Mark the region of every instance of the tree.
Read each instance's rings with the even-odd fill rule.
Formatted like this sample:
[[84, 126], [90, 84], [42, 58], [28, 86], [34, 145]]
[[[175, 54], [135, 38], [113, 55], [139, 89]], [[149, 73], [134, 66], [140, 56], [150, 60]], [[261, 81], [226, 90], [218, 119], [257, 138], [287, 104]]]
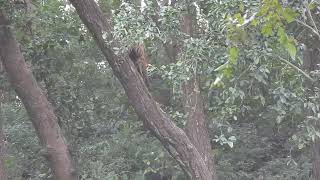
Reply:
[[[303, 63], [302, 67], [304, 71], [305, 71], [309, 74], [314, 76], [315, 81], [310, 81], [306, 80], [304, 83], [305, 94], [307, 101], [310, 105], [306, 107], [305, 118], [307, 121], [311, 117], [316, 117], [319, 110], [319, 106], [318, 108], [316, 102], [320, 91], [319, 80], [317, 80], [316, 71], [320, 70], [319, 69], [320, 61], [319, 55], [320, 33], [318, 29], [318, 23], [320, 23], [320, 20], [310, 8], [311, 5], [306, 5], [305, 9], [307, 16], [305, 22], [298, 20], [299, 23], [305, 28], [306, 32], [313, 33], [309, 36], [305, 35], [299, 39], [304, 45], [303, 52]], [[317, 134], [317, 137], [313, 139], [313, 176], [315, 180], [320, 180], [320, 138]], [[320, 131], [320, 126], [319, 122], [315, 121], [313, 125], [315, 127], [316, 131]]]
[[111, 46], [106, 44], [104, 40], [111, 41], [114, 39], [110, 38], [110, 34], [112, 27], [103, 16], [101, 11], [95, 2], [91, 0], [90, 1], [76, 0], [78, 1], [71, 0], [71, 2], [76, 9], [81, 19], [92, 34], [112, 69], [124, 88], [127, 95], [137, 114], [143, 121], [146, 126], [161, 142], [172, 156], [189, 175], [193, 179], [205, 179], [209, 180], [213, 179], [212, 175], [194, 144], [191, 142], [187, 135], [170, 120], [167, 114], [163, 112], [158, 104], [154, 101], [136, 70], [134, 68], [132, 63], [125, 54], [117, 55], [112, 50], [116, 44], [114, 41]]
[[52, 107], [38, 85], [26, 63], [17, 43], [12, 33], [10, 23], [2, 8], [0, 11], [0, 56], [11, 83], [23, 103], [29, 114], [31, 120], [36, 130], [41, 143], [46, 152], [45, 156], [47, 157], [51, 165], [53, 173], [55, 179], [61, 179], [70, 180], [77, 179], [74, 167], [73, 167], [71, 159], [69, 155], [68, 149]]
[[[211, 152], [211, 145], [210, 141], [204, 112], [203, 103], [198, 81], [200, 80], [197, 74], [197, 70], [194, 70], [191, 74], [190, 80], [185, 80], [182, 85], [184, 111], [187, 115], [187, 119], [185, 131], [187, 135], [198, 150], [199, 151], [214, 179], [217, 179], [215, 172], [215, 167]], [[187, 5], [185, 14], [181, 15], [181, 31], [187, 35], [191, 38], [194, 37], [195, 31], [197, 31], [197, 25], [196, 20], [195, 13], [191, 6]], [[169, 44], [164, 44], [167, 54], [172, 62], [176, 63], [178, 61], [177, 57], [179, 53], [183, 50], [183, 46], [180, 47], [176, 44], [183, 44], [183, 42], [178, 43], [178, 39], [173, 39], [175, 46], [171, 46], [171, 48]], [[171, 6], [175, 6], [175, 4], [171, 2]], [[157, 22], [158, 20], [156, 19], [153, 21]], [[157, 28], [160, 28], [159, 24]]]
[[[306, 4], [301, 1], [255, 0], [250, 1], [232, 0], [183, 0], [179, 1], [155, 0], [101, 0], [96, 2], [112, 32], [103, 31], [103, 45], [115, 54], [115, 59], [121, 61], [117, 67], [126, 66], [132, 73], [125, 73], [140, 90], [139, 75], [132, 77], [136, 68], [122, 64], [130, 62], [127, 49], [143, 41], [149, 61], [150, 94], [169, 118], [185, 135], [195, 147], [207, 168], [211, 167], [206, 160], [214, 155], [219, 180], [277, 179], [286, 180], [305, 180], [317, 175], [317, 155], [318, 151], [316, 145], [319, 135], [317, 124], [319, 120], [319, 95], [317, 90], [319, 75], [319, 70], [317, 65], [318, 33], [308, 15], [306, 7], [310, 8], [314, 21], [318, 26], [319, 3], [312, 1]], [[79, 179], [112, 180], [170, 179], [175, 180], [185, 180], [188, 172], [168, 153], [160, 141], [148, 129], [148, 122], [139, 117], [128, 101], [136, 101], [141, 100], [137, 94], [128, 97], [91, 34], [68, 1], [49, 0], [45, 1], [16, 0], [10, 2], [8, 9], [14, 28], [14, 35], [20, 45], [20, 50], [34, 77], [47, 98], [52, 105], [61, 130], [66, 138], [79, 175]], [[31, 122], [22, 102], [7, 82], [7, 77], [0, 74], [1, 87], [4, 87], [6, 95], [2, 108], [5, 125], [6, 143], [5, 166], [8, 177], [13, 180], [31, 178], [35, 180], [52, 179], [50, 163], [43, 158], [43, 152]], [[99, 18], [92, 18], [94, 24], [99, 24]], [[144, 106], [145, 113], [151, 106]], [[129, 93], [136, 92], [129, 88]], [[28, 11], [28, 3], [32, 10]]]

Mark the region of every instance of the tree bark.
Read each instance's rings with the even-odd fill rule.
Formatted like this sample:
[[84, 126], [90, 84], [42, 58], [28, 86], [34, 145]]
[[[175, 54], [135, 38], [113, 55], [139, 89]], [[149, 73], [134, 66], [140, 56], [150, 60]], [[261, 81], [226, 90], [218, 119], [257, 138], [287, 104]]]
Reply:
[[183, 87], [184, 97], [185, 98], [184, 103], [184, 112], [187, 113], [187, 123], [185, 129], [187, 135], [192, 142], [195, 146], [201, 155], [213, 177], [213, 180], [217, 180], [215, 166], [212, 155], [212, 151], [208, 131], [206, 124], [205, 116], [203, 108], [203, 101], [200, 92], [198, 83], [195, 77], [189, 81], [184, 83]]
[[[187, 115], [187, 123], [185, 129], [186, 134], [195, 146], [201, 155], [211, 173], [214, 180], [218, 180], [217, 179], [214, 160], [212, 156], [211, 149], [211, 145], [208, 130], [206, 124], [205, 116], [203, 106], [203, 102], [197, 78], [196, 73], [191, 77], [191, 80], [184, 82], [182, 86], [183, 98], [183, 102], [184, 111]], [[187, 34], [191, 37], [193, 36], [193, 29], [196, 24], [195, 19], [192, 15], [191, 11], [188, 7], [187, 13], [181, 16], [181, 31]], [[177, 39], [172, 38], [172, 43], [163, 44], [169, 58], [173, 63], [177, 62], [177, 57], [180, 52], [182, 47], [178, 47]], [[153, 20], [160, 29], [161, 27], [158, 21], [159, 17], [155, 16]], [[159, 12], [162, 6], [158, 5], [158, 10]], [[175, 6], [172, 3], [171, 6]]]
[[[182, 88], [183, 92], [184, 104], [184, 112], [187, 113], [187, 123], [185, 129], [186, 133], [201, 155], [213, 177], [213, 180], [217, 180], [215, 165], [213, 160], [210, 140], [208, 130], [206, 125], [206, 121], [203, 106], [203, 102], [199, 86], [196, 71], [194, 73], [189, 81], [184, 82]], [[193, 35], [193, 27], [196, 23], [193, 22], [193, 18], [190, 11], [188, 11], [188, 14], [182, 16], [181, 28], [182, 32], [186, 33], [192, 37]]]
[[73, 180], [77, 179], [74, 167], [73, 166], [66, 143], [59, 126], [57, 122], [58, 122], [51, 105], [39, 87], [30, 69], [27, 65], [11, 30], [11, 26], [2, 9], [0, 12], [0, 58], [2, 61], [8, 76], [11, 84], [24, 105], [36, 130], [38, 136], [43, 147], [46, 151], [46, 157], [48, 158], [53, 174], [55, 180]]
[[[318, 69], [319, 70], [320, 59], [319, 54], [320, 56], [319, 48], [314, 47], [316, 48], [307, 48], [305, 51], [304, 64], [304, 68], [309, 72], [314, 71]], [[319, 137], [316, 137], [315, 141], [313, 144], [313, 175], [315, 180], [320, 180], [320, 141]], [[315, 93], [316, 88], [319, 88], [319, 84], [317, 84], [314, 82], [306, 82], [305, 85], [305, 89], [307, 97], [308, 98], [314, 96], [316, 92]], [[319, 122], [315, 122], [315, 126], [318, 132], [320, 129], [320, 124]], [[312, 115], [313, 113], [309, 110], [307, 111], [306, 112], [306, 117]], [[320, 41], [319, 41], [315, 43], [319, 43]]]
[[[316, 70], [320, 70], [320, 65], [319, 67], [320, 61], [320, 50], [319, 52], [320, 44], [320, 40], [316, 38], [309, 40], [304, 40], [306, 41], [306, 45], [305, 49], [303, 53], [304, 54], [303, 61], [303, 69], [307, 72], [311, 72]], [[316, 137], [315, 142], [314, 140], [312, 148], [313, 160], [313, 176], [314, 180], [320, 180], [320, 141], [319, 137]], [[319, 88], [319, 82], [315, 82], [307, 81], [304, 83], [304, 87], [306, 94], [306, 98], [309, 99], [314, 96], [315, 96], [316, 91], [315, 93], [316, 88]], [[312, 116], [314, 113], [310, 110], [307, 109], [305, 112], [305, 117]], [[315, 122], [315, 127], [319, 132], [320, 128], [320, 124], [319, 122]]]
[[112, 47], [116, 45], [116, 42], [108, 45], [103, 38], [103, 35], [108, 34], [107, 40], [112, 40], [111, 33], [110, 31], [112, 26], [107, 22], [111, 19], [105, 19], [96, 3], [92, 0], [70, 0], [84, 24], [85, 24], [94, 37], [96, 42], [106, 58], [114, 73], [120, 81], [127, 95], [130, 102], [134, 106], [135, 111], [146, 126], [161, 142], [171, 155], [188, 174], [193, 180], [212, 180], [211, 172], [208, 169], [200, 154], [183, 130], [179, 128], [171, 121], [169, 117], [152, 98], [148, 90], [133, 64], [128, 58], [128, 55], [117, 55], [112, 51]]

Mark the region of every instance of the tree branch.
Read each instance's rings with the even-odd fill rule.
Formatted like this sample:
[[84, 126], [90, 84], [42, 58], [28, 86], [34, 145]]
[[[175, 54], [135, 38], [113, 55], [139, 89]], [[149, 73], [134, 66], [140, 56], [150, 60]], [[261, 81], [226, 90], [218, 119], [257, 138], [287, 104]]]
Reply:
[[305, 72], [298, 67], [293, 64], [287, 60], [283, 58], [280, 56], [277, 57], [284, 63], [288, 65], [299, 72], [300, 73], [306, 78], [312, 82], [314, 82], [314, 79], [312, 78]]

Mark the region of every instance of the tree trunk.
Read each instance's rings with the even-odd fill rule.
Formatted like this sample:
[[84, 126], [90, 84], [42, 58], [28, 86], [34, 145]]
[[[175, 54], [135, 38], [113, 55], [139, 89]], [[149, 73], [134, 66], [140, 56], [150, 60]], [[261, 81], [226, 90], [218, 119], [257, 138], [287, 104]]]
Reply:
[[[319, 71], [319, 67], [318, 64], [320, 64], [320, 53], [318, 48], [311, 48], [306, 50], [305, 54], [304, 63], [305, 69], [309, 72], [314, 71], [318, 69]], [[315, 180], [320, 180], [320, 141], [319, 137], [316, 137], [315, 141], [313, 144], [313, 175]], [[316, 92], [315, 93], [316, 88], [319, 88], [319, 84], [314, 83], [308, 81], [305, 85], [306, 89], [305, 87], [306, 95], [308, 96], [307, 98], [314, 96]], [[319, 122], [315, 122], [315, 126], [317, 131], [319, 131], [320, 129], [320, 124]], [[309, 111], [306, 111], [306, 117], [313, 114], [310, 109]], [[320, 41], [316, 42], [319, 43]]]
[[171, 155], [188, 174], [193, 180], [212, 180], [211, 172], [208, 169], [200, 154], [183, 130], [179, 128], [171, 121], [169, 117], [152, 98], [148, 90], [133, 64], [128, 58], [128, 55], [116, 55], [112, 50], [112, 46], [116, 46], [116, 42], [108, 46], [103, 37], [104, 34], [110, 35], [105, 39], [112, 40], [110, 31], [112, 27], [108, 22], [111, 19], [107, 19], [102, 15], [101, 11], [94, 0], [70, 0], [77, 12], [83, 22], [92, 34], [101, 50], [109, 63], [115, 74], [122, 84], [130, 102], [134, 106], [135, 111], [146, 126], [161, 142]]
[[187, 123], [185, 129], [186, 133], [201, 155], [213, 177], [213, 180], [217, 180], [216, 172], [214, 163], [212, 155], [212, 151], [208, 131], [206, 124], [205, 116], [203, 108], [203, 103], [199, 88], [197, 81], [193, 77], [193, 79], [187, 82], [183, 85], [184, 99], [185, 97], [184, 104], [184, 110], [187, 115]]
[[[185, 129], [186, 133], [201, 155], [213, 177], [213, 180], [217, 180], [216, 172], [212, 155], [211, 146], [208, 131], [206, 124], [205, 116], [203, 106], [203, 102], [199, 87], [197, 75], [195, 71], [190, 80], [185, 82], [182, 87], [184, 100], [184, 111], [187, 115], [187, 123]], [[191, 14], [190, 9], [187, 15], [183, 15], [181, 25], [181, 30], [192, 37], [193, 35], [193, 26], [197, 24], [193, 22], [193, 18]]]
[[[203, 106], [203, 102], [198, 83], [197, 78], [195, 73], [190, 80], [185, 82], [184, 82], [182, 86], [184, 111], [187, 115], [187, 122], [185, 130], [186, 134], [195, 146], [201, 155], [213, 177], [214, 180], [217, 180], [215, 166], [211, 151], [211, 145], [208, 130], [206, 124], [205, 116]], [[189, 8], [186, 14], [182, 15], [181, 20], [181, 31], [187, 34], [191, 37], [193, 36], [193, 29], [196, 24], [195, 20], [192, 16], [191, 10]], [[173, 63], [177, 62], [177, 56], [181, 51], [181, 47], [178, 46], [177, 40], [172, 36], [172, 43], [168, 43], [164, 45], [165, 50], [171, 62]], [[159, 17], [156, 15], [153, 20], [161, 30], [161, 26], [158, 21]], [[158, 5], [158, 11], [159, 13], [162, 5]], [[168, 2], [163, 1], [164, 4]], [[175, 6], [172, 3], [171, 6]]]
[[38, 85], [30, 69], [25, 62], [19, 46], [12, 33], [10, 24], [3, 11], [0, 10], [0, 58], [2, 61], [10, 81], [12, 85], [25, 107], [36, 130], [38, 136], [43, 147], [47, 151], [46, 157], [48, 158], [53, 174], [55, 180], [73, 180], [77, 179], [68, 150], [65, 140], [63, 136], [52, 107]]
[[[319, 70], [320, 58], [320, 50], [319, 52], [320, 41], [317, 39], [313, 39], [306, 42], [306, 47], [303, 54], [304, 54], [303, 61], [303, 69], [307, 72], [311, 72], [317, 70]], [[313, 178], [316, 180], [320, 180], [320, 141], [319, 137], [316, 137], [315, 142], [313, 142], [312, 152], [313, 154]], [[306, 98], [309, 99], [309, 98], [314, 96], [316, 88], [319, 88], [319, 84], [316, 83], [318, 82], [305, 81], [304, 86], [306, 94]], [[312, 116], [313, 112], [312, 111], [307, 109], [305, 112], [305, 117]], [[315, 122], [315, 126], [318, 132], [320, 129], [320, 124], [319, 122]]]

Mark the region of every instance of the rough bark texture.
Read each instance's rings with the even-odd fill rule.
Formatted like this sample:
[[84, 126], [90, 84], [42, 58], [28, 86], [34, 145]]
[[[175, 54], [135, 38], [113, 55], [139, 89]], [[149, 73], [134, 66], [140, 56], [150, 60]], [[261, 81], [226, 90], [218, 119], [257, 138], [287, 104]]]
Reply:
[[[319, 63], [320, 65], [320, 52], [318, 48], [310, 48], [305, 51], [304, 66], [305, 69], [310, 72], [315, 70], [319, 70], [320, 68]], [[313, 175], [315, 180], [320, 180], [320, 139], [318, 138], [317, 137], [313, 145]], [[307, 95], [308, 97], [313, 96], [314, 96], [315, 92], [315, 88], [319, 88], [319, 84], [316, 83], [318, 82], [307, 82], [306, 84], [305, 82]], [[316, 125], [318, 132], [320, 129], [320, 123], [316, 122], [315, 127]], [[312, 113], [307, 111], [306, 117]]]
[[[195, 72], [192, 78], [188, 81], [183, 84], [182, 89], [183, 87], [184, 107], [184, 112], [187, 113], [187, 122], [185, 130], [189, 138], [196, 147], [206, 164], [208, 168], [211, 173], [214, 180], [217, 180], [217, 178], [213, 159], [211, 151], [211, 145], [208, 132], [203, 106], [203, 102], [199, 87], [196, 73]], [[182, 16], [181, 30], [185, 33], [191, 36], [193, 35], [193, 25], [196, 23], [193, 23], [191, 13]]]
[[189, 175], [194, 180], [212, 180], [211, 174], [197, 149], [192, 143], [183, 130], [179, 128], [171, 121], [166, 113], [162, 111], [159, 105], [154, 101], [143, 82], [142, 78], [140, 77], [133, 64], [129, 59], [127, 55], [117, 56], [115, 55], [110, 46], [107, 46], [102, 36], [106, 32], [110, 34], [111, 25], [105, 19], [96, 3], [92, 0], [70, 0], [70, 1], [76, 9], [78, 14], [83, 22], [92, 34], [101, 50], [112, 68], [115, 74], [122, 84], [130, 102], [133, 106], [140, 119], [142, 119], [147, 128], [157, 137], [172, 156]]
[[[214, 180], [217, 180], [215, 166], [211, 151], [211, 145], [207, 127], [205, 117], [203, 106], [203, 102], [200, 91], [199, 86], [197, 79], [195, 74], [191, 79], [191, 80], [184, 83], [182, 87], [183, 93], [184, 102], [183, 104], [184, 108], [184, 112], [187, 113], [187, 123], [185, 131], [189, 138], [199, 151], [209, 170], [212, 174]], [[181, 22], [181, 31], [187, 34], [192, 37], [193, 35], [193, 27], [196, 23], [190, 12], [186, 14], [182, 15]], [[179, 47], [176, 39], [172, 38], [174, 40], [170, 43], [164, 44], [165, 49], [171, 62], [174, 63], [177, 61], [177, 57], [180, 51], [181, 51], [181, 47]], [[154, 20], [158, 27], [158, 28], [162, 28], [158, 21], [159, 17], [155, 16], [153, 20]], [[159, 12], [161, 8], [161, 5], [157, 6]], [[175, 4], [170, 4], [173, 6]]]
[[187, 114], [187, 123], [185, 129], [186, 133], [201, 155], [211, 173], [214, 180], [217, 180], [215, 168], [212, 153], [211, 145], [210, 141], [203, 108], [203, 103], [199, 88], [197, 81], [193, 77], [193, 79], [189, 81], [183, 85], [184, 99], [185, 97], [184, 104], [184, 110]]
[[[305, 71], [310, 73], [311, 71], [320, 70], [320, 49], [319, 51], [320, 45], [320, 40], [318, 39], [314, 39], [306, 42], [306, 47], [304, 51], [303, 64], [303, 68]], [[316, 180], [320, 180], [320, 139], [316, 137], [315, 143], [314, 141], [312, 149], [313, 157], [313, 178]], [[315, 82], [307, 81], [304, 84], [306, 95], [307, 98], [311, 97], [315, 95], [315, 89], [320, 87], [319, 82]], [[308, 111], [305, 111], [305, 117], [309, 116], [313, 114], [310, 110], [306, 110]], [[316, 125], [318, 132], [320, 129], [320, 123], [316, 122], [315, 127]]]
[[[313, 71], [320, 71], [320, 37], [313, 32], [306, 28], [306, 32], [298, 36], [297, 40], [304, 44], [303, 59], [303, 67], [304, 71], [309, 73]], [[312, 148], [313, 160], [313, 165], [312, 174], [314, 180], [320, 180], [320, 138], [316, 137], [315, 141]], [[320, 78], [316, 77], [314, 82], [310, 81], [305, 81], [304, 86], [305, 94], [307, 99], [315, 95], [315, 90], [320, 88]], [[312, 10], [308, 9], [306, 13], [307, 20], [308, 24], [310, 24], [312, 28], [319, 29], [320, 16], [317, 13], [316, 9]], [[305, 116], [306, 118], [314, 113], [310, 110], [305, 110]], [[317, 131], [320, 131], [320, 124], [318, 121], [314, 124]]]
[[2, 61], [10, 81], [12, 85], [25, 107], [36, 130], [38, 136], [43, 147], [47, 151], [46, 158], [47, 156], [53, 172], [54, 179], [59, 180], [73, 180], [77, 179], [68, 150], [65, 140], [57, 123], [57, 118], [54, 113], [52, 107], [38, 85], [30, 69], [27, 65], [21, 52], [19, 46], [12, 33], [10, 24], [5, 16], [3, 11], [0, 10], [0, 58]]

